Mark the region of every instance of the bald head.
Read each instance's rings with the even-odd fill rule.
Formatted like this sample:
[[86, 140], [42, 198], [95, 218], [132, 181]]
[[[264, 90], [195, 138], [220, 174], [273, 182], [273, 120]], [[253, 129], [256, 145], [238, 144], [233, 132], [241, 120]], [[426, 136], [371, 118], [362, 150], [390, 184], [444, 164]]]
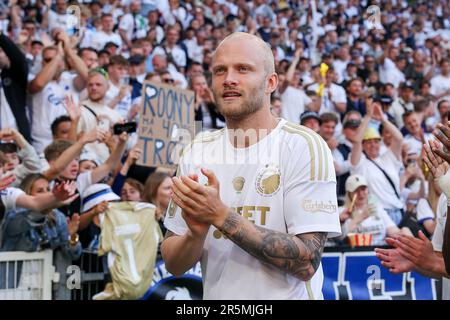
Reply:
[[164, 71], [168, 66], [167, 59], [165, 56], [157, 54], [153, 57], [152, 62], [153, 66], [155, 71], [160, 72]]
[[233, 33], [222, 41], [215, 50], [212, 63], [212, 90], [220, 112], [227, 119], [227, 123], [239, 121], [254, 114], [265, 114], [265, 116], [270, 116], [270, 94], [275, 91], [278, 84], [278, 78], [275, 72], [274, 59], [271, 50], [265, 42], [255, 36], [244, 33]]
[[239, 43], [251, 45], [258, 54], [258, 56], [262, 58], [264, 67], [266, 74], [270, 74], [275, 72], [275, 68], [274, 57], [271, 49], [269, 45], [260, 38], [251, 34], [242, 32], [236, 32], [231, 34], [221, 41], [214, 52], [213, 57], [213, 62], [216, 54], [220, 49], [230, 43]]

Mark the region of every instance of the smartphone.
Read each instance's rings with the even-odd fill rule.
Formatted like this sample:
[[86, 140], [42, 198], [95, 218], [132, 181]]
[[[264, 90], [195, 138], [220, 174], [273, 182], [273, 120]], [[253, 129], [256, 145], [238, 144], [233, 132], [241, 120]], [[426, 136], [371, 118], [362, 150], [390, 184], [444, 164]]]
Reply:
[[121, 124], [119, 123], [114, 125], [113, 127], [113, 131], [115, 135], [119, 135], [123, 132], [132, 133], [136, 132], [137, 128], [137, 123], [135, 122], [126, 122], [128, 123]]

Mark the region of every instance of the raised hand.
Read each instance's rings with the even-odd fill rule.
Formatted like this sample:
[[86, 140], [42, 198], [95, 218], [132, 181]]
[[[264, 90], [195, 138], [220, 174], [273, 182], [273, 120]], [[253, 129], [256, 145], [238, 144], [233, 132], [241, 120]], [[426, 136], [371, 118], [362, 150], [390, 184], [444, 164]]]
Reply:
[[119, 136], [119, 143], [126, 143], [128, 140], [129, 136], [127, 132], [122, 132]]
[[297, 61], [298, 60], [302, 57], [303, 52], [303, 48], [298, 48], [295, 50], [294, 57]]
[[90, 131], [84, 134], [81, 139], [85, 143], [91, 143], [97, 141], [102, 141], [105, 139], [107, 132], [106, 130], [99, 128], [95, 128]]
[[373, 119], [381, 122], [383, 120], [384, 114], [381, 105], [378, 103], [372, 103], [373, 107], [373, 112], [372, 117]]
[[79, 105], [75, 104], [74, 100], [72, 95], [67, 95], [65, 98], [64, 102], [64, 106], [69, 116], [72, 121], [75, 121], [79, 119], [81, 115], [81, 109]]
[[372, 118], [374, 110], [373, 98], [367, 98], [365, 102], [366, 104], [366, 115], [371, 118]]
[[0, 131], [0, 139], [6, 141], [16, 141], [17, 137], [19, 133], [14, 129], [9, 128], [5, 128]]
[[130, 109], [128, 113], [128, 120], [130, 121], [134, 119], [139, 113], [141, 106], [138, 104], [134, 104]]
[[[30, 35], [28, 31], [24, 29], [25, 30], [21, 30], [18, 37], [18, 42], [19, 44], [23, 44], [30, 40]], [[20, 7], [16, 7], [12, 9], [14, 10], [18, 8], [19, 8], [20, 11]]]
[[120, 102], [127, 94], [131, 94], [132, 90], [132, 86], [128, 85], [124, 85], [123, 87], [122, 85], [119, 91], [118, 95]]
[[16, 177], [13, 172], [8, 172], [4, 174], [2, 169], [0, 172], [1, 176], [0, 177], [0, 191], [5, 189], [13, 183], [16, 179]]
[[76, 188], [77, 188], [75, 180], [70, 182], [67, 182], [57, 183], [53, 189], [52, 192], [55, 197], [61, 202], [65, 202], [65, 201], [69, 200], [73, 201], [77, 196], [78, 198], [78, 194], [75, 194]]
[[67, 218], [67, 226], [69, 235], [71, 236], [77, 233], [78, 229], [79, 229], [80, 217], [78, 213], [74, 213], [71, 218]]
[[57, 52], [58, 52], [57, 56], [61, 59], [63, 59], [64, 55], [65, 55], [64, 50], [63, 44], [61, 40], [59, 43], [58, 41], [57, 48], [58, 49]]
[[327, 145], [329, 146], [330, 150], [332, 150], [336, 149], [339, 143], [338, 142], [335, 138], [332, 138], [327, 141]]
[[63, 49], [65, 50], [70, 49], [70, 39], [67, 33], [63, 31], [61, 31], [56, 34], [56, 39], [60, 44], [62, 41]]
[[208, 86], [204, 91], [203, 97], [204, 101], [208, 102], [209, 103], [214, 103], [215, 101], [214, 96], [211, 89]]
[[200, 91], [196, 91], [195, 94], [195, 110], [198, 111], [200, 107], [200, 106], [203, 102], [203, 100], [202, 93]]
[[127, 157], [126, 161], [130, 166], [136, 163], [137, 160], [139, 160], [142, 154], [142, 150], [136, 146], [134, 146], [130, 151]]

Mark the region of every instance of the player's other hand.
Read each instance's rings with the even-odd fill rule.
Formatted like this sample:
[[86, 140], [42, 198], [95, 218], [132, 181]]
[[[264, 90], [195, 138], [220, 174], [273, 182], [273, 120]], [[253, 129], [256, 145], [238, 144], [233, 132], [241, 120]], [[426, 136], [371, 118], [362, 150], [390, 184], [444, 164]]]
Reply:
[[220, 188], [218, 180], [212, 171], [204, 168], [200, 170], [208, 179], [208, 185], [202, 185], [195, 180], [188, 176], [177, 177], [173, 178], [173, 200], [184, 212], [184, 214], [190, 221], [202, 223], [208, 225], [213, 225], [217, 227], [222, 225], [227, 216], [229, 211], [228, 207], [224, 204], [220, 198]]

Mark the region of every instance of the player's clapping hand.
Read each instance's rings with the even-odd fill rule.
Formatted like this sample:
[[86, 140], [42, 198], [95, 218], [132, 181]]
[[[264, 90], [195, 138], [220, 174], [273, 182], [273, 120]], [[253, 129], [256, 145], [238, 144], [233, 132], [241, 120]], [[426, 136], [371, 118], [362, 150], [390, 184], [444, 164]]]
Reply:
[[428, 143], [423, 145], [423, 152], [422, 159], [426, 164], [430, 171], [434, 179], [438, 180], [439, 179], [446, 174], [449, 168], [449, 164], [440, 157], [435, 155], [434, 150], [440, 149], [439, 143], [431, 139]]
[[419, 237], [417, 238], [407, 235], [401, 235], [392, 241], [396, 241], [395, 247], [396, 247], [401, 255], [405, 258], [412, 262], [415, 266], [419, 266], [423, 269], [433, 269], [433, 264], [427, 263], [431, 261], [429, 257], [433, 256], [434, 252], [433, 246], [430, 240], [426, 237], [422, 231], [418, 232]]
[[[181, 214], [183, 218], [187, 224], [189, 229], [191, 233], [194, 237], [203, 238], [205, 237], [209, 229], [210, 225], [211, 224], [200, 222], [196, 220], [182, 208]], [[194, 174], [190, 174], [188, 177], [193, 180], [193, 181], [198, 182], [198, 175]], [[172, 196], [172, 200], [173, 202], [178, 203], [175, 201], [173, 195], [175, 194], [173, 191]], [[175, 185], [174, 183], [171, 190], [174, 191]]]
[[431, 146], [432, 148], [433, 153], [437, 154], [440, 157], [449, 163], [450, 163], [450, 156], [448, 153], [450, 149], [450, 121], [447, 121], [445, 125], [439, 123], [436, 128], [433, 132], [433, 135], [442, 143], [446, 150], [443, 150], [440, 148], [435, 147]]
[[220, 198], [219, 182], [213, 172], [202, 167], [201, 171], [208, 179], [208, 185], [202, 185], [190, 176], [177, 177], [173, 178], [173, 193], [172, 197], [174, 202], [182, 209], [184, 213], [183, 217], [188, 219], [187, 223], [189, 224], [189, 221], [194, 222], [201, 223], [205, 225], [213, 225], [217, 227], [222, 225], [225, 219], [228, 214], [229, 208], [224, 204]]

